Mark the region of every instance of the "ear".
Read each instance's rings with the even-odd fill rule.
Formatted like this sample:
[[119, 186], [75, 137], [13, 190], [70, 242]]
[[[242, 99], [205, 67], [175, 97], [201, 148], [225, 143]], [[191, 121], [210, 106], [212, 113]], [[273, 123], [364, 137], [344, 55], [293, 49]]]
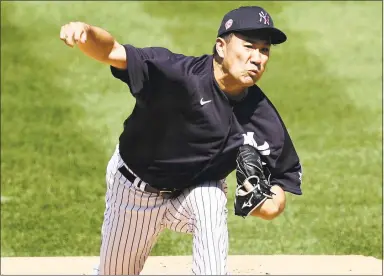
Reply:
[[220, 37], [219, 36], [216, 40], [216, 46], [215, 44], [216, 50], [216, 51], [218, 55], [220, 58], [224, 58], [224, 54], [226, 45], [226, 43], [224, 39]]

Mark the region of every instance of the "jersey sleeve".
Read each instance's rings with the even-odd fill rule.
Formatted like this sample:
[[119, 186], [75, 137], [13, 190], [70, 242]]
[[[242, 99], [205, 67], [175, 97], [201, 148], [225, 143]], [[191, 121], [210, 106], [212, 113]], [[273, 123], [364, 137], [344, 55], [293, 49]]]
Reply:
[[245, 132], [244, 137], [244, 144], [250, 144], [256, 147], [260, 154], [267, 175], [270, 175], [270, 181], [272, 185], [279, 185], [284, 190], [294, 194], [301, 195], [302, 169], [301, 163], [290, 136], [281, 117], [269, 99], [261, 92], [258, 100], [254, 99], [255, 105], [245, 118], [240, 118]]
[[164, 60], [168, 59], [172, 53], [166, 48], [158, 47], [137, 48], [129, 44], [123, 44], [126, 52], [127, 64], [127, 68], [123, 70], [110, 66], [111, 72], [114, 77], [122, 81], [128, 85], [133, 96], [137, 97], [136, 96], [146, 90], [149, 86], [150, 75], [148, 67], [148, 61], [160, 60]]

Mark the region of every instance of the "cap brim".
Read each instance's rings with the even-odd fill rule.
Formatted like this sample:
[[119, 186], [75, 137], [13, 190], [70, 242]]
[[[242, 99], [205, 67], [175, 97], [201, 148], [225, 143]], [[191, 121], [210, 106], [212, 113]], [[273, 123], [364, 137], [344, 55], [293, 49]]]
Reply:
[[264, 30], [270, 33], [271, 43], [274, 44], [280, 44], [286, 41], [287, 39], [287, 35], [286, 37], [285, 33], [278, 29], [273, 27], [274, 28], [265, 28], [260, 30]]
[[234, 32], [236, 32], [243, 33], [248, 36], [255, 37], [269, 37], [271, 41], [271, 44], [280, 44], [286, 41], [287, 39], [287, 35], [286, 37], [285, 33], [278, 29], [273, 27], [265, 27], [261, 28], [247, 28], [232, 30], [225, 33]]

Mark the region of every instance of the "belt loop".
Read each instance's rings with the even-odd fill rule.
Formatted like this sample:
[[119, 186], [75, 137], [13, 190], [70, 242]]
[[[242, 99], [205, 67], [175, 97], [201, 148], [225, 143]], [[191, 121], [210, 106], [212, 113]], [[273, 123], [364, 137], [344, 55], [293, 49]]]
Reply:
[[139, 178], [140, 177], [136, 177], [133, 184], [135, 187], [144, 192], [145, 192], [145, 189], [146, 183]]
[[140, 188], [139, 186], [140, 190], [143, 190], [141, 191], [145, 192], [145, 188], [147, 184], [143, 181], [141, 179]]
[[137, 188], [139, 188], [139, 184], [140, 180], [138, 177], [136, 177], [133, 183], [133, 185]]

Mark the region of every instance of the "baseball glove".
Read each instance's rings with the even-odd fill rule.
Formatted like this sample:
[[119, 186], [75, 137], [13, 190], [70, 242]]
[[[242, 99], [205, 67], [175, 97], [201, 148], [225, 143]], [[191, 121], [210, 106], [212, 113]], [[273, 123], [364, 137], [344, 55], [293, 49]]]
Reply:
[[242, 145], [239, 149], [236, 160], [237, 165], [236, 170], [237, 188], [236, 188], [234, 205], [235, 215], [241, 216], [244, 218], [248, 215], [268, 198], [272, 198], [273, 193], [271, 190], [271, 186], [268, 179], [264, 176], [263, 168], [259, 154], [255, 148], [249, 145]]

